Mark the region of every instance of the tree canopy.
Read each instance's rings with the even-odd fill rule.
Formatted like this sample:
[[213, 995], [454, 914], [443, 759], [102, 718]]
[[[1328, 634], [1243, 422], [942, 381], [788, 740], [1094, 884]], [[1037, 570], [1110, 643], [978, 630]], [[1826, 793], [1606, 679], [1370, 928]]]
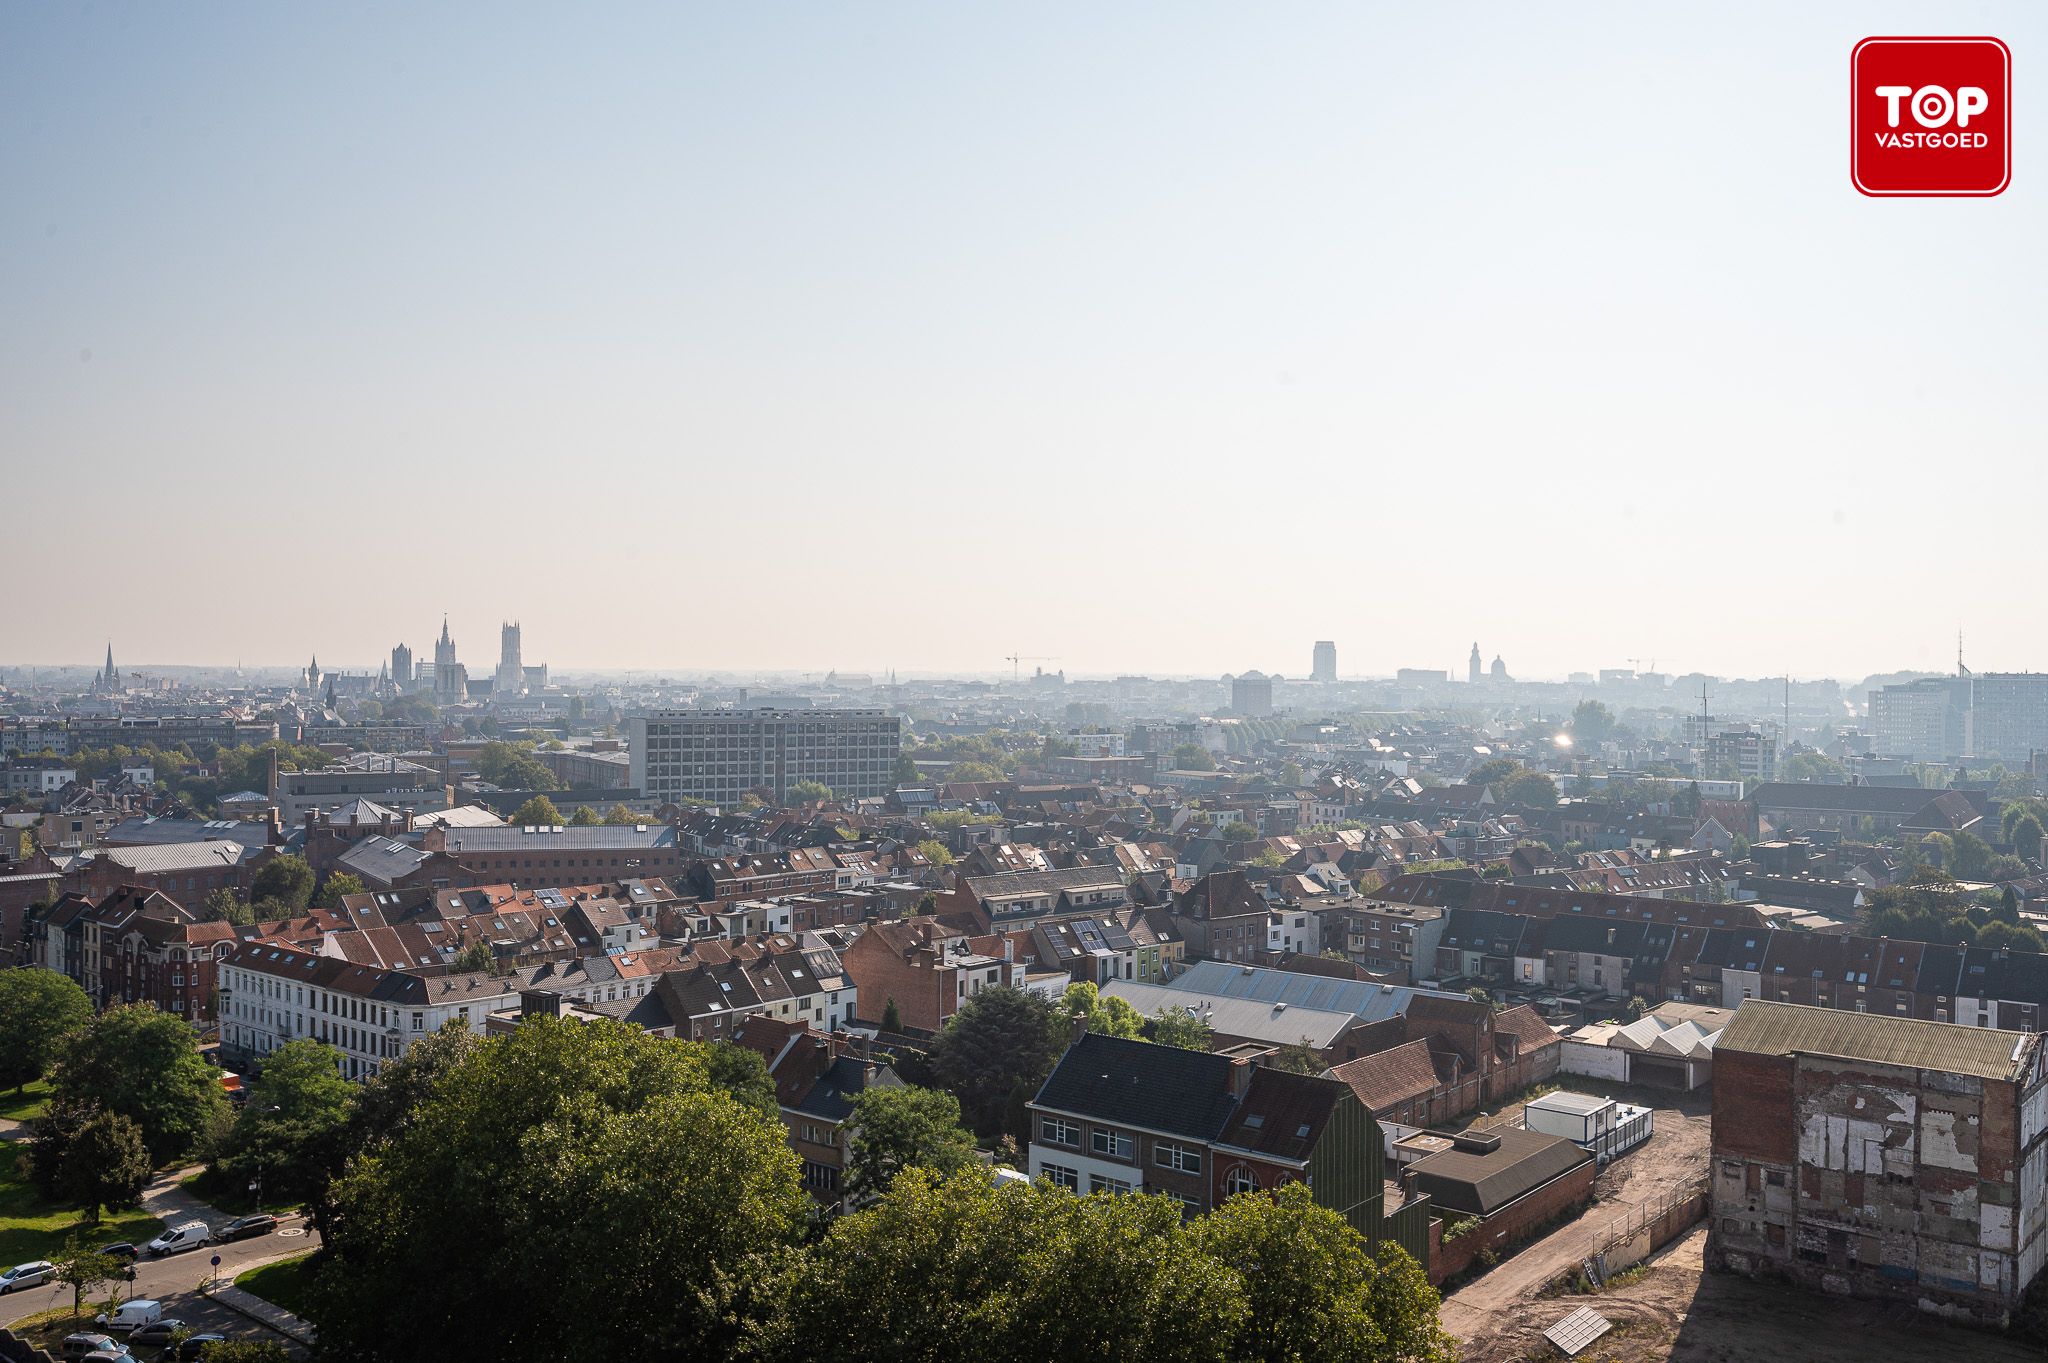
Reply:
[[1146, 1039], [1155, 1043], [1193, 1050], [1206, 1051], [1212, 1049], [1214, 1041], [1213, 1028], [1204, 1020], [1181, 1008], [1166, 1007], [1159, 1010], [1146, 1024]]
[[66, 1038], [86, 1025], [92, 1016], [91, 1000], [80, 986], [63, 974], [47, 969], [0, 969], [0, 1087], [18, 1088], [41, 1077], [52, 1067]]
[[856, 1202], [885, 1193], [903, 1171], [914, 1166], [945, 1175], [975, 1164], [974, 1138], [960, 1124], [960, 1104], [951, 1094], [938, 1090], [899, 1084], [866, 1088], [854, 1101], [850, 1125], [853, 1132], [846, 1162], [844, 1190]]
[[287, 1041], [268, 1054], [230, 1134], [220, 1169], [231, 1178], [259, 1180], [267, 1198], [311, 1201], [325, 1190], [323, 1171], [336, 1163], [328, 1147], [347, 1138], [354, 1087], [341, 1074], [341, 1055], [333, 1047], [308, 1037]]
[[225, 1119], [227, 1104], [215, 1069], [199, 1054], [191, 1028], [183, 1019], [142, 1004], [116, 1007], [92, 1019], [69, 1040], [54, 1071], [53, 1086], [58, 1101], [86, 1111], [105, 1110], [136, 1122], [153, 1163], [160, 1164], [186, 1153]]
[[1083, 1197], [1047, 1184], [997, 1186], [979, 1169], [944, 1177], [913, 1169], [876, 1204], [834, 1222], [813, 1252], [790, 1256], [767, 1298], [773, 1305], [754, 1335], [763, 1363], [865, 1363], [869, 1360], [950, 1363], [970, 1340], [975, 1358], [1007, 1363], [1057, 1358], [1144, 1358], [1150, 1363], [1301, 1363], [1329, 1358], [1345, 1363], [1454, 1363], [1457, 1349], [1437, 1323], [1437, 1297], [1419, 1267], [1398, 1248], [1374, 1257], [1342, 1217], [1313, 1203], [1306, 1189], [1240, 1196], [1215, 1215], [1189, 1223], [1171, 1198], [1138, 1194]]
[[563, 826], [564, 819], [557, 807], [546, 795], [535, 795], [521, 804], [512, 816], [510, 822], [515, 825], [542, 827]]
[[1065, 1047], [1067, 1026], [1052, 1003], [1040, 997], [1011, 987], [986, 988], [968, 1000], [940, 1031], [927, 1057], [933, 1078], [957, 1098], [969, 1126], [986, 1141], [1000, 1136], [1018, 1108], [1042, 1082]]
[[257, 871], [251, 883], [249, 896], [252, 901], [276, 900], [290, 913], [302, 912], [309, 906], [315, 886], [315, 873], [303, 856], [288, 853], [272, 857]]
[[357, 1159], [335, 1185], [333, 1222], [314, 1292], [324, 1351], [371, 1360], [482, 1356], [505, 1361], [721, 1358], [731, 1352], [748, 1286], [762, 1275], [773, 1252], [795, 1245], [809, 1207], [781, 1124], [730, 1098], [712, 1082], [704, 1050], [606, 1020], [577, 1022], [541, 1017], [454, 1054], [408, 1117], [373, 1154]]
[[1175, 769], [1185, 771], [1214, 771], [1217, 765], [1207, 748], [1200, 744], [1191, 742], [1178, 745], [1172, 752], [1172, 761]]
[[1083, 981], [1069, 984], [1063, 992], [1060, 1012], [1069, 1018], [1078, 1015], [1086, 1018], [1087, 1031], [1135, 1040], [1143, 1035], [1146, 1020], [1129, 1002], [1121, 998], [1102, 996], [1095, 984]]

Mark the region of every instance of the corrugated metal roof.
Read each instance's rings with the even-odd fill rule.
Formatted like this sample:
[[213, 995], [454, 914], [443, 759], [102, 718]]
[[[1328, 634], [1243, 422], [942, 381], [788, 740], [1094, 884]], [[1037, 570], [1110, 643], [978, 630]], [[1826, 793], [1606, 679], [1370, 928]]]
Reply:
[[1750, 999], [1743, 1002], [1715, 1045], [1717, 1051], [1784, 1056], [1799, 1054], [1828, 1056], [1996, 1079], [2015, 1079], [2034, 1038], [2033, 1034]]

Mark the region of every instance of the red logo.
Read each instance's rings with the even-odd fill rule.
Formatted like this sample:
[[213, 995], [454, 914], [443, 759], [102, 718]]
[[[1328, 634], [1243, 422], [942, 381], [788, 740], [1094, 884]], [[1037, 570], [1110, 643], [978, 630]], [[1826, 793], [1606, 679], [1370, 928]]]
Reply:
[[1852, 53], [1852, 179], [1858, 191], [1871, 196], [1993, 196], [2007, 188], [2011, 174], [2010, 53], [2003, 41], [1988, 37], [1870, 37], [1858, 43]]

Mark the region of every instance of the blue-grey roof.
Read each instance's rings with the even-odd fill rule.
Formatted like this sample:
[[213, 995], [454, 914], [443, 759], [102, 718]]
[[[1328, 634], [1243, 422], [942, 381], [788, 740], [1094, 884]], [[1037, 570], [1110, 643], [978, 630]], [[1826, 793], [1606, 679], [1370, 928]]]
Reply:
[[1342, 979], [1215, 961], [1198, 962], [1168, 984], [1170, 989], [1212, 997], [1287, 1004], [1292, 1008], [1348, 1012], [1367, 1022], [1405, 1014], [1412, 999], [1419, 995], [1466, 1001], [1467, 995]]
[[1230, 1093], [1231, 1059], [1221, 1055], [1087, 1032], [1068, 1049], [1034, 1100], [1039, 1106], [1108, 1123], [1211, 1141], [1221, 1132], [1236, 1101]]

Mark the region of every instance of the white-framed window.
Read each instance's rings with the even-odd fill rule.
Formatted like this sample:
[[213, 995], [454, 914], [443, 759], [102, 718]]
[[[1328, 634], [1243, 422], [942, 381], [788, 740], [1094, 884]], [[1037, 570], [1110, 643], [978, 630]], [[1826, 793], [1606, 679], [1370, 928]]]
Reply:
[[1127, 1194], [1132, 1191], [1132, 1185], [1129, 1181], [1109, 1178], [1099, 1174], [1090, 1173], [1089, 1190], [1091, 1194], [1105, 1193], [1117, 1195]]
[[1232, 1169], [1226, 1179], [1227, 1195], [1234, 1196], [1244, 1193], [1258, 1191], [1260, 1185], [1255, 1175], [1247, 1168], [1240, 1166]]
[[1113, 1130], [1099, 1127], [1092, 1131], [1092, 1145], [1095, 1153], [1123, 1160], [1130, 1159], [1132, 1151], [1132, 1140], [1127, 1134]]
[[1162, 1142], [1155, 1147], [1155, 1164], [1160, 1167], [1172, 1169], [1187, 1174], [1199, 1174], [1202, 1170], [1202, 1156], [1199, 1150], [1171, 1143]]
[[1062, 1118], [1049, 1116], [1042, 1119], [1040, 1131], [1041, 1139], [1049, 1143], [1071, 1147], [1078, 1147], [1080, 1135], [1078, 1127]]
[[1079, 1191], [1079, 1175], [1077, 1169], [1055, 1164], [1044, 1164], [1042, 1168], [1042, 1176], [1049, 1182], [1072, 1191]]

